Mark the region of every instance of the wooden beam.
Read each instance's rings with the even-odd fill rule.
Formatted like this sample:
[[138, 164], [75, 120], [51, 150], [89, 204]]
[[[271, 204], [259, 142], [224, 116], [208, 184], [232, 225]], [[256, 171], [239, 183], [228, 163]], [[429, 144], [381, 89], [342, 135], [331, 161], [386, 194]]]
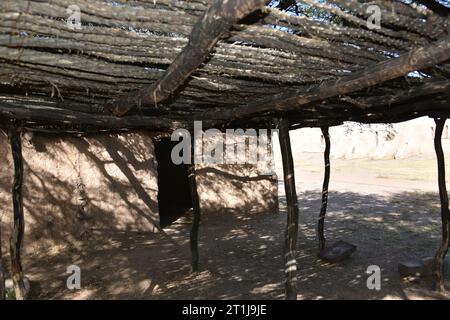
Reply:
[[291, 93], [281, 93], [269, 99], [252, 103], [245, 106], [226, 109], [222, 108], [217, 108], [203, 113], [203, 119], [221, 119], [225, 121], [232, 121], [239, 118], [249, 117], [266, 112], [283, 112], [295, 110], [299, 110], [303, 106], [319, 102], [331, 98], [345, 95], [374, 86], [399, 77], [405, 76], [414, 71], [429, 68], [446, 61], [450, 59], [450, 35], [446, 38], [429, 45], [412, 50], [397, 58], [387, 60], [374, 65], [349, 76], [343, 77], [336, 81], [332, 81], [324, 82], [317, 86], [311, 88], [305, 92]]
[[285, 267], [285, 289], [286, 299], [291, 300], [297, 300], [297, 271], [296, 252], [298, 229], [298, 201], [295, 184], [294, 167], [289, 132], [289, 122], [285, 119], [279, 120], [279, 139], [283, 165], [284, 181], [287, 205], [287, 224], [285, 234], [284, 259]]
[[430, 102], [430, 98], [436, 97], [438, 94], [450, 92], [450, 80], [440, 80], [436, 81], [430, 81], [418, 86], [413, 86], [409, 89], [400, 92], [396, 94], [379, 96], [372, 96], [368, 98], [358, 100], [364, 108], [383, 107], [388, 108], [392, 106], [408, 102], [409, 101], [417, 101], [423, 98], [426, 102]]
[[198, 242], [198, 235], [200, 219], [200, 205], [197, 186], [196, 177], [195, 165], [194, 161], [195, 157], [195, 146], [194, 142], [195, 138], [192, 134], [191, 151], [191, 163], [189, 166], [189, 170], [188, 175], [191, 195], [193, 210], [193, 221], [190, 236], [191, 263], [191, 272], [198, 272], [199, 257]]
[[321, 127], [322, 133], [325, 140], [324, 161], [324, 176], [322, 192], [322, 199], [317, 231], [319, 240], [319, 252], [326, 248], [325, 247], [326, 242], [324, 234], [324, 225], [328, 202], [328, 192], [330, 176], [330, 144], [329, 127]]
[[450, 240], [450, 216], [448, 195], [447, 193], [445, 177], [445, 159], [441, 142], [443, 129], [446, 121], [446, 118], [435, 118], [436, 126], [434, 144], [437, 158], [438, 170], [438, 179], [439, 191], [441, 206], [442, 232], [442, 242], [435, 256], [433, 272], [435, 280], [436, 290], [440, 291], [444, 291], [444, 260], [449, 248]]
[[19, 105], [15, 104], [4, 103], [0, 105], [0, 118], [32, 122], [37, 122], [40, 124], [77, 125], [91, 126], [96, 128], [119, 129], [144, 129], [156, 131], [170, 132], [178, 128], [188, 128], [193, 125], [193, 121], [179, 120], [161, 117], [140, 116], [136, 115], [120, 118], [111, 115], [93, 114], [68, 110], [57, 108]]
[[232, 25], [258, 9], [262, 8], [266, 2], [265, 0], [231, 0], [225, 1], [219, 0], [215, 0], [194, 26], [190, 35], [188, 43], [181, 53], [177, 56], [161, 78], [150, 86], [123, 96], [108, 104], [104, 109], [118, 116], [123, 116], [134, 107], [154, 106], [170, 97], [206, 59], [217, 42], [227, 34]]
[[23, 200], [22, 192], [23, 174], [23, 160], [22, 155], [21, 130], [15, 127], [11, 127], [9, 131], [9, 136], [14, 166], [14, 181], [12, 190], [13, 212], [13, 226], [10, 241], [11, 273], [14, 285], [16, 299], [21, 300], [26, 299], [27, 295], [22, 268], [21, 257], [21, 250], [24, 234], [24, 223]]

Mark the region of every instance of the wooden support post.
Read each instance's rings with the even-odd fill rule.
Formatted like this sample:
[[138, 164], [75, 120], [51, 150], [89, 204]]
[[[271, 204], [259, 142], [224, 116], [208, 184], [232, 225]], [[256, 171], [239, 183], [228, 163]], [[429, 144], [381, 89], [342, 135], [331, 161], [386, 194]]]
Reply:
[[200, 219], [200, 206], [196, 180], [195, 173], [195, 147], [194, 143], [195, 137], [191, 136], [193, 137], [191, 145], [191, 163], [189, 166], [189, 182], [192, 201], [193, 211], [193, 221], [190, 236], [191, 263], [191, 272], [197, 272], [198, 270], [199, 255], [198, 248], [198, 235]]
[[3, 266], [2, 246], [2, 236], [1, 223], [0, 225], [0, 300], [5, 300], [6, 298], [5, 278], [5, 274]]
[[289, 124], [287, 120], [283, 119], [279, 123], [279, 138], [282, 157], [284, 180], [287, 203], [287, 223], [285, 235], [285, 246], [284, 250], [285, 274], [286, 280], [285, 284], [286, 294], [286, 299], [291, 300], [297, 300], [297, 289], [296, 285], [297, 281], [297, 276], [296, 249], [298, 229], [298, 202], [295, 183], [294, 167], [289, 134]]
[[5, 300], [6, 298], [5, 277], [5, 275], [3, 265], [2, 246], [1, 225], [0, 227], [0, 300]]
[[330, 176], [330, 144], [329, 127], [322, 127], [321, 129], [325, 140], [324, 163], [325, 168], [324, 169], [324, 176], [322, 192], [322, 199], [321, 206], [318, 223], [318, 229], [317, 229], [319, 241], [319, 252], [326, 248], [325, 247], [326, 242], [324, 234], [324, 225], [328, 202], [328, 192]]
[[439, 191], [441, 206], [442, 232], [442, 242], [435, 256], [433, 272], [435, 280], [436, 290], [440, 291], [444, 291], [444, 281], [443, 277], [444, 273], [444, 260], [449, 248], [450, 240], [450, 218], [448, 194], [447, 193], [445, 177], [445, 162], [441, 139], [444, 126], [446, 119], [444, 118], [435, 118], [436, 126], [434, 144], [437, 158], [438, 170], [438, 177]]
[[13, 210], [13, 226], [10, 241], [11, 272], [14, 285], [16, 299], [21, 300], [26, 299], [27, 294], [24, 282], [21, 260], [21, 249], [24, 233], [24, 218], [22, 192], [23, 170], [22, 148], [21, 141], [21, 134], [20, 129], [14, 127], [9, 130], [9, 135], [14, 165], [14, 181], [12, 190]]

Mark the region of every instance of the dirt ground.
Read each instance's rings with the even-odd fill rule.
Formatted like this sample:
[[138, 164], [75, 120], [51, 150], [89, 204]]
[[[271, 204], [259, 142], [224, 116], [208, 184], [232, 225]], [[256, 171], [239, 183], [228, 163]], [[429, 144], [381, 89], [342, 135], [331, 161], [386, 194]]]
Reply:
[[[162, 234], [133, 233], [109, 234], [103, 230], [97, 230], [94, 237], [82, 247], [62, 250], [50, 250], [46, 254], [36, 253], [24, 256], [24, 269], [31, 282], [31, 298], [40, 299], [283, 299], [283, 237], [286, 219], [284, 189], [280, 180], [280, 213], [249, 217], [244, 212], [202, 217], [200, 229], [200, 273], [190, 274], [189, 233], [190, 219], [179, 220]], [[300, 216], [298, 251], [298, 299], [425, 299], [448, 298], [430, 291], [431, 285], [428, 279], [401, 280], [396, 269], [399, 261], [433, 255], [440, 242], [440, 216], [437, 183], [433, 181], [434, 169], [428, 175], [424, 174], [424, 165], [434, 168], [432, 160], [423, 160], [421, 167], [411, 160], [409, 170], [407, 161], [400, 162], [392, 160], [377, 164], [372, 162], [370, 171], [364, 161], [349, 162], [335, 161], [330, 186], [329, 207], [326, 223], [326, 235], [329, 243], [339, 240], [345, 240], [357, 246], [357, 250], [348, 261], [334, 265], [326, 264], [317, 259], [316, 221], [320, 205], [320, 191], [322, 180], [321, 158], [315, 154], [296, 164], [296, 177], [299, 196]], [[381, 291], [367, 290], [367, 266], [375, 264], [381, 267], [382, 282]], [[66, 287], [66, 267], [73, 264], [81, 268], [81, 290], [70, 291]], [[406, 170], [409, 179], [401, 179], [401, 173]]]

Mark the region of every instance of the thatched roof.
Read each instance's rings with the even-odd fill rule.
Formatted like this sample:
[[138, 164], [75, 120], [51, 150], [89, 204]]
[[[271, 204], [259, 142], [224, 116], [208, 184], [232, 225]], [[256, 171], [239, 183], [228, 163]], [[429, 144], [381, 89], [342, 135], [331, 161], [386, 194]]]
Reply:
[[[271, 127], [274, 118], [288, 117], [292, 127], [333, 125], [348, 120], [363, 122], [395, 122], [424, 115], [447, 116], [450, 104], [450, 27], [449, 10], [444, 1], [398, 1], [314, 0], [271, 2], [248, 0], [209, 1], [205, 0], [115, 0], [51, 0], [47, 1], [1, 0], [0, 5], [0, 121], [5, 125], [18, 120], [22, 126], [54, 131], [63, 130], [87, 131], [144, 128], [156, 131], [169, 131], [176, 127], [190, 127], [194, 120], [204, 120], [206, 126], [234, 125]], [[68, 7], [75, 4], [81, 9], [81, 30], [67, 26]], [[367, 5], [377, 5], [381, 10], [381, 29], [371, 29], [366, 22], [371, 15]]]

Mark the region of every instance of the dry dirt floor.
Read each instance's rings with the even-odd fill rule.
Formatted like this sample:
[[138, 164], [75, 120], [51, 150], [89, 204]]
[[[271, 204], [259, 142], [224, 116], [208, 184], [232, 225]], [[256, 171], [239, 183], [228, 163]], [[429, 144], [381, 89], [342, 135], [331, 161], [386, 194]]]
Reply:
[[[202, 217], [199, 240], [200, 272], [190, 274], [189, 234], [190, 226], [188, 219], [180, 220], [166, 230], [166, 234], [151, 234], [130, 232], [111, 234], [104, 230], [96, 230], [97, 236], [80, 248], [24, 255], [24, 269], [32, 282], [31, 298], [40, 299], [283, 299], [283, 237], [286, 219], [284, 189], [280, 180], [280, 212], [249, 217], [243, 212]], [[298, 251], [298, 299], [425, 299], [448, 298], [432, 292], [430, 280], [424, 279], [401, 279], [397, 271], [398, 263], [403, 260], [433, 255], [440, 242], [440, 213], [433, 159], [362, 161], [334, 161], [330, 185], [329, 206], [326, 223], [326, 235], [329, 244], [340, 239], [357, 245], [357, 250], [349, 260], [335, 265], [327, 264], [317, 259], [317, 242], [315, 231], [320, 202], [322, 175], [322, 160], [320, 155], [309, 155], [296, 162], [297, 188], [299, 194], [300, 216]], [[70, 291], [66, 287], [66, 267], [76, 263], [81, 269], [81, 290]], [[368, 290], [366, 269], [370, 265], [378, 265], [381, 269], [382, 282], [380, 291]]]

